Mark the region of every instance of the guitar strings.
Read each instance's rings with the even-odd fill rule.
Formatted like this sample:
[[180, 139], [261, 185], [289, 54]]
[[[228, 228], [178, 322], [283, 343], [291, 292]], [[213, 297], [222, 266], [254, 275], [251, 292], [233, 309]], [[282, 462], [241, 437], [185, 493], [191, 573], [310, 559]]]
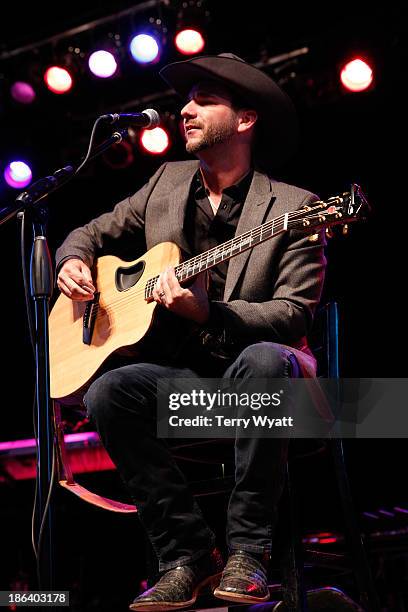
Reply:
[[[223, 248], [219, 251], [221, 244], [205, 252], [206, 258], [204, 259], [202, 254], [179, 264], [175, 268], [179, 268], [178, 272], [184, 267], [191, 270], [195, 266], [194, 261], [201, 263], [208, 263], [209, 254], [218, 252], [218, 256], [224, 253], [233, 245], [234, 239], [239, 244], [238, 240], [242, 240], [248, 237], [255, 239], [263, 235], [267, 231], [277, 229], [280, 233], [284, 227], [285, 214], [270, 221], [224, 243]], [[113, 312], [117, 313], [130, 302], [140, 298], [141, 295], [145, 296], [153, 289], [158, 277], [158, 275], [146, 281], [144, 287], [138, 289], [130, 294], [126, 293], [123, 297], [118, 297], [110, 303], [114, 306], [114, 310], [109, 306], [105, 305], [101, 308], [97, 308], [99, 313], [102, 309], [105, 313]], [[288, 230], [291, 225], [296, 227], [296, 224], [292, 222], [294, 218], [304, 217], [305, 211], [301, 210], [288, 214]], [[244, 250], [247, 250], [257, 245], [251, 245]], [[272, 238], [274, 236], [268, 236], [265, 241]], [[309, 215], [309, 218], [319, 215]], [[281, 228], [278, 227], [281, 223]], [[274, 225], [278, 226], [275, 229]], [[313, 210], [306, 212], [313, 212]]]
[[[115, 305], [115, 312], [119, 312], [121, 303], [126, 303], [133, 301], [136, 297], [138, 300], [142, 293], [145, 296], [148, 290], [153, 288], [158, 276], [148, 280], [145, 285], [143, 289], [139, 289], [129, 294], [124, 295], [123, 297], [119, 297], [110, 303]], [[281, 218], [277, 218], [257, 228], [253, 228], [258, 231], [253, 232], [253, 237], [257, 237], [261, 232], [261, 227], [264, 228], [268, 225], [270, 225], [274, 222], [281, 221]], [[104, 306], [104, 311], [108, 313], [112, 309], [108, 306]], [[218, 247], [214, 247], [211, 251], [217, 251]], [[292, 213], [292, 216], [299, 216], [299, 214]], [[184, 262], [175, 267], [182, 267]], [[228, 249], [223, 249], [223, 250], [218, 253], [220, 254]], [[246, 234], [242, 234], [240, 238], [245, 237]], [[187, 266], [191, 269], [191, 263]], [[271, 238], [270, 235], [265, 241]], [[251, 230], [247, 233], [251, 235]], [[253, 247], [249, 246], [246, 250]], [[186, 261], [191, 262], [191, 259]], [[262, 228], [262, 233], [264, 230]], [[251, 246], [256, 246], [255, 244]], [[151, 281], [154, 280], [154, 282]]]
[[[275, 230], [274, 225], [280, 223], [284, 223], [284, 219], [285, 215], [282, 215], [245, 233], [211, 249], [202, 254], [195, 256], [184, 262], [182, 262], [176, 266], [178, 272], [180, 276], [189, 270], [193, 270], [200, 267], [203, 263], [208, 265], [208, 260], [211, 259], [211, 255], [224, 255], [231, 247], [234, 248], [244, 241], [244, 239], [249, 238], [255, 239], [260, 237], [263, 242], [263, 233], [272, 229], [272, 233]], [[296, 217], [304, 217], [306, 211], [300, 210], [288, 214], [288, 222]], [[149, 279], [146, 283], [146, 292], [153, 288], [157, 280], [158, 276]], [[273, 237], [274, 236], [266, 236], [265, 241]], [[317, 206], [314, 206], [309, 212], [313, 212]], [[310, 218], [317, 215], [309, 215]], [[277, 227], [278, 231], [283, 228]], [[251, 245], [250, 248], [257, 245]], [[198, 269], [197, 274], [201, 271]], [[179, 280], [187, 280], [182, 278]], [[186, 276], [189, 276], [188, 271]], [[322, 208], [322, 206], [317, 207]]]
[[[130, 301], [134, 300], [134, 298], [139, 298], [142, 294], [146, 296], [149, 290], [153, 289], [158, 277], [158, 276], [151, 278], [144, 284], [143, 288], [139, 288], [131, 293], [127, 293], [122, 297], [118, 296], [115, 300], [111, 301], [110, 304], [115, 305], [115, 312], [120, 311], [116, 306], [122, 303], [126, 304]], [[174, 268], [181, 268], [188, 262], [183, 262]], [[254, 238], [259, 236], [261, 233], [259, 229], [257, 232], [253, 234]], [[217, 247], [213, 248], [205, 253], [213, 252], [217, 251]], [[110, 306], [104, 306], [103, 308], [107, 313], [110, 309]], [[226, 249], [224, 249], [218, 253], [220, 254], [225, 253]], [[283, 228], [283, 224], [281, 229], [276, 228], [280, 232]], [[191, 263], [188, 266], [188, 268], [192, 268]], [[267, 237], [265, 241], [271, 238], [272, 237]], [[202, 262], [206, 261], [208, 264], [208, 258]], [[192, 262], [192, 259], [186, 261]], [[246, 236], [246, 234], [243, 234], [242, 237]], [[250, 245], [246, 250], [251, 247]], [[264, 224], [265, 227], [268, 224]], [[264, 229], [262, 233], [266, 230]]]
[[[260, 236], [263, 242], [274, 236], [268, 236], [263, 239], [263, 234], [272, 229], [273, 233], [275, 229], [274, 225], [277, 224], [277, 230], [280, 231], [284, 225], [284, 215], [272, 220], [245, 233], [211, 249], [180, 264], [176, 267], [180, 276], [189, 270], [193, 270], [200, 267], [203, 263], [207, 265], [213, 254], [217, 256], [226, 254], [231, 248], [239, 247], [246, 238], [256, 239]], [[155, 286], [158, 276], [148, 279], [146, 286], [146, 291]], [[304, 211], [293, 212], [288, 214], [291, 219], [295, 217], [304, 216]], [[278, 226], [279, 222], [283, 224], [281, 229]], [[250, 248], [257, 245], [251, 245]], [[182, 278], [179, 280], [187, 280]]]

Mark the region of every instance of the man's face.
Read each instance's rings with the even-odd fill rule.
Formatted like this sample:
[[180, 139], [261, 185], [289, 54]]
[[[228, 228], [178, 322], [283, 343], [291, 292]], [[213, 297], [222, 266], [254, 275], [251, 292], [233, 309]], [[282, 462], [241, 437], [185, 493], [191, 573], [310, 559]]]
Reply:
[[238, 121], [238, 115], [231, 105], [231, 99], [228, 89], [217, 83], [211, 82], [202, 82], [193, 87], [190, 92], [188, 101], [181, 111], [181, 115], [184, 121], [184, 128], [186, 140], [186, 149], [188, 153], [194, 154], [209, 148], [217, 144], [227, 142], [237, 133]]

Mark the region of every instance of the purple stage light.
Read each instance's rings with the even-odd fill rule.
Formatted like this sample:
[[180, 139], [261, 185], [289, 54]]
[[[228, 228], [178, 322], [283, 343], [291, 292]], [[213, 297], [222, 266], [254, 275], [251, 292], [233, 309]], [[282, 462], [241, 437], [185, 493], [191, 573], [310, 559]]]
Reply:
[[32, 172], [29, 166], [25, 162], [19, 161], [14, 161], [9, 164], [6, 168], [4, 172], [4, 177], [8, 185], [12, 187], [17, 189], [26, 187], [30, 183], [32, 179]]
[[29, 83], [21, 81], [17, 81], [12, 85], [11, 90], [11, 95], [14, 100], [22, 104], [29, 104], [33, 102], [36, 96], [35, 92], [33, 88]]
[[88, 60], [88, 64], [91, 71], [95, 76], [102, 78], [108, 78], [114, 75], [117, 69], [117, 63], [113, 54], [107, 51], [103, 50], [99, 50], [92, 53]]
[[378, 510], [379, 514], [380, 514], [387, 517], [393, 518], [395, 515], [394, 513], [383, 509], [380, 509]]

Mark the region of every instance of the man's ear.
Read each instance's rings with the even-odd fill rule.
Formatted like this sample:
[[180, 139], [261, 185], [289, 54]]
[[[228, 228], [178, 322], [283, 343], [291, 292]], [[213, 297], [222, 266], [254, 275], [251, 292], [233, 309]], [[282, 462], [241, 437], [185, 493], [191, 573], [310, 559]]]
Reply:
[[252, 109], [244, 109], [240, 111], [240, 115], [239, 119], [238, 132], [244, 132], [248, 130], [254, 126], [258, 118], [257, 112]]

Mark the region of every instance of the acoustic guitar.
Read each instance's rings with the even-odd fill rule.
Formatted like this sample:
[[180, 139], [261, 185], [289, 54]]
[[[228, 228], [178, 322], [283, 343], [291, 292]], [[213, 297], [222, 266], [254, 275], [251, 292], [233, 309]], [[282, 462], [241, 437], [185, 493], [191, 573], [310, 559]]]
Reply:
[[310, 240], [316, 239], [316, 231], [338, 224], [344, 225], [357, 220], [369, 206], [358, 184], [352, 184], [350, 191], [292, 212], [286, 213], [186, 261], [181, 261], [181, 251], [175, 243], [167, 242], [156, 245], [135, 261], [126, 262], [117, 257], [108, 255], [97, 259], [94, 266], [93, 279], [96, 290], [92, 299], [87, 302], [76, 302], [62, 294], [57, 298], [49, 318], [50, 346], [50, 393], [52, 398], [61, 399], [74, 395], [89, 382], [98, 370], [110, 356], [124, 347], [131, 347], [136, 351], [151, 330], [157, 304], [152, 295], [154, 286], [160, 273], [169, 265], [174, 266], [177, 279], [183, 285], [200, 273], [214, 266], [289, 230], [302, 230], [310, 233]]

